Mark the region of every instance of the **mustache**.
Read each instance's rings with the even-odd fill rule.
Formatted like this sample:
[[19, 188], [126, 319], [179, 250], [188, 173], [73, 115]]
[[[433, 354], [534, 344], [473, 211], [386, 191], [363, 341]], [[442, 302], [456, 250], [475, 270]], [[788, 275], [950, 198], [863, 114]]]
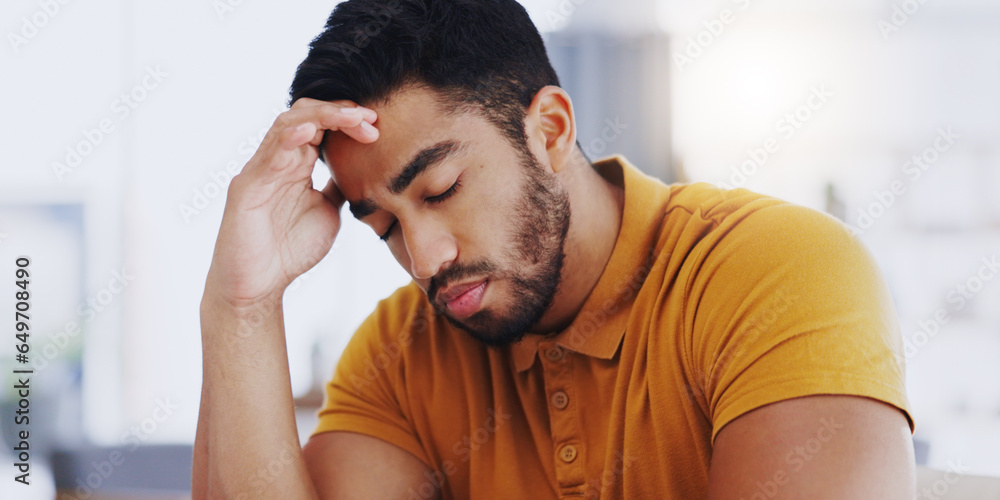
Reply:
[[453, 264], [433, 277], [430, 282], [427, 293], [433, 302], [436, 298], [439, 290], [451, 283], [463, 280], [463, 279], [480, 275], [495, 273], [497, 269], [495, 265], [487, 261], [483, 260], [468, 264]]

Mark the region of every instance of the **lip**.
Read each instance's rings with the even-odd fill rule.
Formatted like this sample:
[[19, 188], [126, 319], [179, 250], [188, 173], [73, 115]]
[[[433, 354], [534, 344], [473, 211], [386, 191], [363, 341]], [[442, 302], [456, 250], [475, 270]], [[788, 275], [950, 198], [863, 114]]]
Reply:
[[486, 281], [486, 279], [482, 279], [476, 281], [453, 285], [439, 291], [437, 295], [439, 302], [448, 303], [454, 300], [471, 289], [478, 286]]
[[477, 281], [449, 286], [438, 293], [438, 300], [444, 304], [451, 311], [452, 315], [460, 319], [470, 316], [479, 310], [486, 287], [488, 283], [488, 279], [482, 279]]

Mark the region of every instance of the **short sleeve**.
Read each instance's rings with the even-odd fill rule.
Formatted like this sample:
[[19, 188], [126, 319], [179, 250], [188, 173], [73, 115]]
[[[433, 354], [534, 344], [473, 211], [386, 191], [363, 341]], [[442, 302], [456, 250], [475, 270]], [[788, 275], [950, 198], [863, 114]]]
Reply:
[[902, 410], [913, 427], [905, 392], [901, 338], [895, 311], [886, 285], [870, 253], [840, 222], [824, 214], [795, 205], [767, 203], [757, 210], [747, 210], [721, 219], [711, 235], [695, 249], [698, 268], [689, 283], [687, 309], [694, 312], [690, 332], [694, 350], [692, 361], [704, 386], [712, 428], [712, 441], [724, 426], [741, 415], [765, 405], [797, 397], [826, 394], [863, 396], [884, 402]]
[[412, 341], [411, 328], [415, 319], [414, 308], [408, 307], [405, 297], [413, 293], [405, 287], [389, 298], [383, 300], [372, 314], [359, 327], [342, 354], [331, 380], [327, 385], [325, 403], [319, 414], [319, 423], [313, 434], [334, 431], [348, 431], [375, 437], [406, 450], [425, 463], [430, 463], [417, 437], [406, 407], [404, 371], [405, 353]]

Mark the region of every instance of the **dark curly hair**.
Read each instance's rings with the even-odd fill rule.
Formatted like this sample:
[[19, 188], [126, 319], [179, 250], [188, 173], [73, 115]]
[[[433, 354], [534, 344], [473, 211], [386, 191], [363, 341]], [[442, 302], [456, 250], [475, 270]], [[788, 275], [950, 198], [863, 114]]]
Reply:
[[523, 7], [513, 0], [350, 0], [337, 5], [326, 23], [324, 31], [311, 42], [308, 55], [298, 68], [290, 89], [290, 104], [303, 97], [327, 101], [346, 99], [366, 106], [388, 100], [393, 93], [408, 85], [425, 86], [435, 91], [449, 110], [474, 110], [495, 125], [520, 150], [526, 143], [524, 124], [525, 112], [535, 94], [544, 86], [560, 84], [549, 60], [541, 37]]

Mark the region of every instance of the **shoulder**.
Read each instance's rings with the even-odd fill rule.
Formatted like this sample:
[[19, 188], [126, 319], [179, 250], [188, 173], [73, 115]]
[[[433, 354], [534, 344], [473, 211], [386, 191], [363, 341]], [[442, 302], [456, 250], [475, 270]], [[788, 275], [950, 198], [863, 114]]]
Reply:
[[725, 189], [706, 183], [695, 183], [691, 184], [670, 184], [670, 199], [664, 209], [669, 214], [681, 212], [690, 214], [702, 221], [722, 225], [726, 223], [731, 224], [769, 208], [780, 206], [803, 211], [812, 211], [803, 207], [794, 205], [774, 197], [743, 189]]
[[691, 256], [698, 257], [718, 256], [737, 251], [742, 253], [745, 258], [760, 258], [772, 262], [782, 258], [796, 257], [799, 252], [814, 253], [821, 250], [835, 254], [844, 251], [862, 251], [863, 247], [845, 224], [825, 213], [744, 189], [722, 189], [706, 183], [681, 185], [671, 185], [671, 197], [666, 205], [664, 230], [684, 235], [676, 226], [681, 224], [687, 232], [694, 232], [687, 241], [690, 245]]

